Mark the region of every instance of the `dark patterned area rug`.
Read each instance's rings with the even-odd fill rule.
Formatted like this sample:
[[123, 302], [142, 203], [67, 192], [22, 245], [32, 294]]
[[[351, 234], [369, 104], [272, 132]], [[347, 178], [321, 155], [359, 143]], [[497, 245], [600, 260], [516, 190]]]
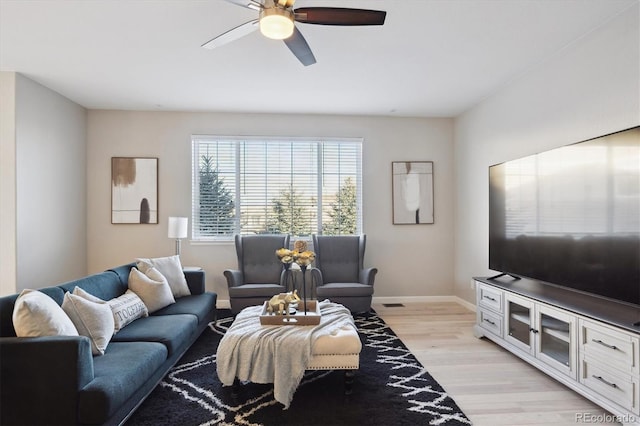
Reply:
[[[210, 326], [128, 421], [126, 426], [195, 425], [327, 425], [471, 425], [470, 421], [462, 412], [455, 402], [431, 376], [387, 325], [374, 312], [354, 316], [363, 345], [360, 357], [360, 370], [356, 373], [352, 395], [344, 395], [344, 371], [315, 371], [306, 373], [288, 410], [274, 400], [272, 386], [249, 383], [242, 384], [237, 399], [232, 398], [230, 388], [221, 386], [216, 373], [216, 350], [222, 335], [231, 324], [231, 318], [222, 318]], [[223, 309], [218, 316], [229, 315]]]

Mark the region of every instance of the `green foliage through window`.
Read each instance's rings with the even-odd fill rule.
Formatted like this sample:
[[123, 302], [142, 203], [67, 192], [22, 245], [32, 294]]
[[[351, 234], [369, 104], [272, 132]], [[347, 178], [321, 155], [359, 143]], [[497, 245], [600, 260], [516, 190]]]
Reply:
[[351, 177], [347, 177], [336, 195], [336, 200], [330, 203], [330, 209], [327, 213], [330, 219], [327, 223], [323, 224], [323, 234], [328, 235], [333, 235], [356, 234], [357, 230], [357, 197], [356, 186]]
[[233, 233], [235, 215], [233, 198], [230, 191], [225, 185], [224, 180], [220, 178], [218, 173], [213, 164], [213, 158], [210, 156], [202, 155], [199, 167], [199, 202], [198, 217], [199, 235], [204, 236], [228, 235]]

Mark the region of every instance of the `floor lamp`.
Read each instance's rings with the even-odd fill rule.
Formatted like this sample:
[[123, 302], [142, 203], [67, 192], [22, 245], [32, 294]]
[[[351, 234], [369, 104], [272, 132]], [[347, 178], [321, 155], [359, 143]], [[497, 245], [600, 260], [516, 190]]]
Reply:
[[188, 233], [188, 217], [168, 217], [168, 237], [176, 240], [175, 246], [176, 250], [176, 255], [180, 255], [181, 247], [181, 239], [187, 237]]

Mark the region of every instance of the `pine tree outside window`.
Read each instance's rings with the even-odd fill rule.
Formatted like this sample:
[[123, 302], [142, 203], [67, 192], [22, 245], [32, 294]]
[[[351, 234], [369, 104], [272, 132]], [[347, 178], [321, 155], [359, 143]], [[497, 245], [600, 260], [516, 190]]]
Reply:
[[192, 201], [192, 234], [194, 240], [205, 241], [231, 240], [235, 234], [257, 234], [286, 233], [303, 238], [316, 234], [339, 235], [360, 233], [362, 227], [361, 190], [362, 186], [361, 165], [362, 139], [322, 139], [243, 137], [197, 135], [192, 137], [193, 158]]

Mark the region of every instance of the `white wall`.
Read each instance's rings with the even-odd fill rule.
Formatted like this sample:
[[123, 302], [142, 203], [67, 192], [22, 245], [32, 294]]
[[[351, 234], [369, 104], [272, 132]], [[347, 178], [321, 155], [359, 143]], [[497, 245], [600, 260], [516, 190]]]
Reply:
[[15, 128], [15, 86], [16, 74], [12, 72], [0, 72], [0, 296], [15, 293], [17, 288], [16, 269], [16, 166], [15, 159], [16, 151]]
[[[191, 192], [191, 134], [288, 136], [363, 137], [363, 172], [364, 230], [368, 239], [365, 264], [379, 268], [375, 289], [375, 297], [451, 295], [453, 291], [453, 177], [452, 120], [338, 116], [107, 111], [91, 110], [88, 115], [88, 255], [89, 273], [133, 261], [135, 257], [167, 256], [174, 253], [174, 241], [167, 239], [167, 217], [172, 216], [190, 216]], [[112, 225], [110, 221], [110, 159], [115, 156], [159, 157], [159, 225]], [[391, 162], [403, 160], [433, 160], [435, 172], [435, 225], [392, 226], [391, 205]], [[206, 269], [208, 290], [217, 292], [221, 300], [228, 300], [227, 284], [223, 276], [223, 269], [236, 267], [235, 250], [233, 244], [193, 245], [184, 240], [181, 255], [183, 265], [198, 265]]]
[[16, 222], [17, 244], [16, 254], [17, 272], [17, 291], [27, 288], [40, 288], [80, 277], [86, 274], [87, 259], [86, 254], [86, 110], [59, 94], [19, 74], [16, 78], [15, 128], [16, 152]]
[[475, 300], [475, 294], [469, 285], [471, 277], [492, 274], [488, 267], [488, 167], [493, 164], [591, 138], [638, 125], [640, 121], [640, 55], [639, 6], [638, 3], [608, 23], [575, 43], [455, 120], [456, 213], [455, 226], [455, 294], [469, 301]]

